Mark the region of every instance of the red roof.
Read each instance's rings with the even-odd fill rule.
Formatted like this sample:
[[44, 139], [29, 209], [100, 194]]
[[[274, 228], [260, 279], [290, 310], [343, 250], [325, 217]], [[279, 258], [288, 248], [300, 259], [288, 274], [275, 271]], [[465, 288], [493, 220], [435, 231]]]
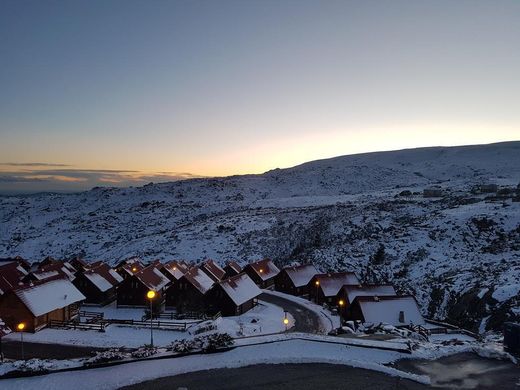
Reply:
[[317, 280], [319, 281], [319, 287], [322, 291], [324, 295], [328, 297], [337, 295], [341, 288], [345, 285], [357, 285], [360, 283], [355, 273], [351, 272], [335, 272], [337, 273], [318, 274], [313, 278], [314, 282]]
[[224, 279], [226, 275], [225, 271], [217, 264], [212, 260], [208, 259], [199, 267], [205, 272], [216, 282], [220, 281]]
[[264, 281], [274, 277], [280, 272], [279, 268], [269, 259], [264, 259], [250, 264], [245, 267], [249, 267]]
[[151, 290], [158, 291], [167, 285], [171, 281], [159, 271], [159, 267], [160, 263], [158, 264], [155, 262], [153, 263], [134, 274], [135, 277]]
[[116, 287], [122, 280], [121, 276], [114, 271], [110, 266], [103, 262], [99, 262], [99, 264], [95, 267], [91, 268], [90, 271], [94, 272], [100, 275], [105, 279], [111, 284]]
[[21, 280], [27, 273], [23, 267], [15, 261], [0, 264], [0, 295], [4, 295], [3, 294], [18, 287]]
[[210, 277], [198, 267], [192, 267], [182, 278], [191, 284], [198, 290], [203, 294], [205, 294], [215, 284], [214, 280]]
[[179, 261], [173, 260], [165, 264], [162, 268], [163, 272], [167, 272], [170, 275], [177, 280], [179, 279], [188, 271], [189, 267], [184, 261], [180, 260]]
[[139, 262], [135, 262], [133, 263], [128, 263], [121, 266], [120, 269], [129, 274], [130, 275], [132, 275], [136, 273], [141, 271], [145, 267]]
[[235, 261], [228, 261], [226, 265], [226, 267], [228, 267], [235, 271], [237, 273], [241, 273], [242, 271], [242, 269], [240, 265]]

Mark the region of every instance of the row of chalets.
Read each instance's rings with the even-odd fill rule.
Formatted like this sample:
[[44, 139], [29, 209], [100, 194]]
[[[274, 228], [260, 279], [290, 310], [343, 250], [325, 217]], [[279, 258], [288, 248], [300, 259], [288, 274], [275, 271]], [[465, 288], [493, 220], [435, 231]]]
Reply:
[[166, 309], [176, 309], [178, 313], [189, 312], [212, 314], [219, 312], [226, 317], [243, 314], [255, 306], [262, 289], [276, 290], [284, 293], [306, 298], [318, 304], [327, 306], [338, 313], [344, 321], [351, 320], [375, 324], [384, 323], [396, 326], [423, 325], [424, 320], [413, 296], [399, 296], [392, 285], [362, 285], [354, 272], [321, 273], [311, 264], [287, 266], [280, 269], [271, 260], [266, 259], [242, 265], [231, 260], [223, 267], [210, 259], [196, 265], [180, 260], [175, 260], [164, 263], [158, 260], [146, 264], [138, 258], [131, 258], [120, 262], [113, 268], [103, 261], [87, 262], [79, 258], [68, 261], [56, 260], [50, 257], [31, 265], [21, 257], [0, 259], [0, 325], [0, 331], [11, 328], [22, 322], [26, 325], [25, 331], [33, 332], [49, 325], [51, 321], [73, 321], [78, 319], [79, 309], [82, 304], [98, 305], [102, 306], [115, 302], [118, 307], [147, 307], [151, 304], [146, 294], [151, 290], [155, 292], [153, 300], [154, 314]]

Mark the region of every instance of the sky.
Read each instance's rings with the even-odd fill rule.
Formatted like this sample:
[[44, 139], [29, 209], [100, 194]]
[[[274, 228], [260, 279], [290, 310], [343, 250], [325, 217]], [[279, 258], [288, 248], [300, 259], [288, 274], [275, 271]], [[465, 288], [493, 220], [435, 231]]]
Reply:
[[355, 153], [426, 146], [476, 144], [520, 139], [520, 1], [438, 0], [351, 1], [265, 0], [218, 1], [2, 0], [0, 4], [0, 193], [79, 190], [98, 185], [125, 186], [203, 176], [217, 176], [252, 173], [293, 166], [311, 160]]

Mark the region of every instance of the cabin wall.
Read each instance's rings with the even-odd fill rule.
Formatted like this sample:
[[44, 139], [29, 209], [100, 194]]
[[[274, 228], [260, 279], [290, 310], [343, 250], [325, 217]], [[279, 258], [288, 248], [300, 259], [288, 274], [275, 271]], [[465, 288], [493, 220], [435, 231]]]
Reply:
[[190, 283], [183, 278], [182, 278], [167, 289], [165, 294], [168, 307], [176, 307], [180, 313], [188, 311], [205, 311], [207, 306], [204, 294], [203, 294]]
[[35, 326], [35, 318], [29, 310], [19, 299], [14, 293], [9, 292], [3, 295], [0, 299], [0, 316], [11, 329], [16, 329], [17, 324], [22, 322], [26, 324], [26, 328], [25, 331], [30, 332], [34, 332]]

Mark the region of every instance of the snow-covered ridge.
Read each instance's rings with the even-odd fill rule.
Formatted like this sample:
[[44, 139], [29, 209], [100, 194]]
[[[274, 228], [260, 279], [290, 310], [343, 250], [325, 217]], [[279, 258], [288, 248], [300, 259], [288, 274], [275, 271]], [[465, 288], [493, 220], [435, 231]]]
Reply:
[[[38, 260], [48, 255], [60, 258], [83, 254], [87, 260], [103, 259], [113, 264], [121, 259], [136, 255], [146, 259], [183, 259], [194, 261], [212, 258], [223, 264], [226, 260], [235, 259], [242, 263], [268, 257], [283, 265], [293, 260], [310, 261], [323, 271], [355, 271], [358, 275], [375, 279], [396, 284], [401, 293], [413, 293], [417, 298], [425, 315], [442, 319], [470, 318], [470, 322], [483, 329], [520, 313], [517, 301], [520, 278], [520, 202], [512, 202], [513, 196], [495, 200], [489, 199], [493, 194], [471, 194], [473, 185], [492, 183], [513, 188], [520, 182], [520, 141], [477, 146], [426, 148], [346, 156], [306, 163], [292, 168], [271, 171], [264, 174], [188, 180], [179, 182], [146, 185], [138, 188], [97, 188], [83, 193], [64, 195], [48, 194], [20, 197], [0, 197], [0, 257], [19, 255], [30, 260]], [[421, 191], [430, 185], [439, 185], [446, 191], [443, 198], [422, 198]], [[384, 245], [385, 255], [380, 265], [370, 261], [380, 244]], [[417, 194], [398, 196], [403, 189]], [[468, 306], [474, 312], [464, 313]]]

